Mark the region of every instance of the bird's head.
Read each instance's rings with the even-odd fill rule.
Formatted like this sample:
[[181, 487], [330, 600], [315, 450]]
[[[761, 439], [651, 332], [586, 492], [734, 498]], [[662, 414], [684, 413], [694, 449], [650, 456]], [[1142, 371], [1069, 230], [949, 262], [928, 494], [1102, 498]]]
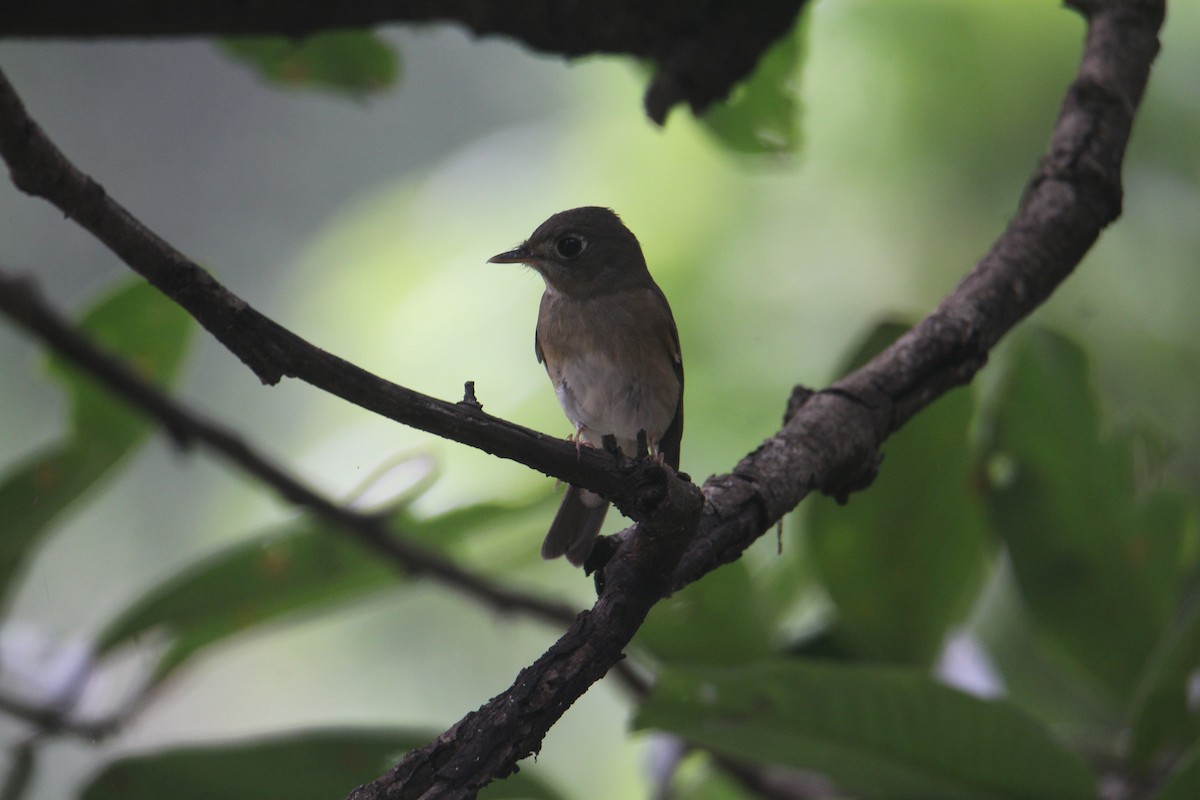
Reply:
[[524, 263], [543, 275], [549, 290], [575, 297], [592, 296], [639, 285], [648, 279], [646, 263], [637, 239], [612, 210], [599, 207], [581, 207], [557, 213], [541, 224], [525, 242], [518, 247], [490, 258], [490, 263]]

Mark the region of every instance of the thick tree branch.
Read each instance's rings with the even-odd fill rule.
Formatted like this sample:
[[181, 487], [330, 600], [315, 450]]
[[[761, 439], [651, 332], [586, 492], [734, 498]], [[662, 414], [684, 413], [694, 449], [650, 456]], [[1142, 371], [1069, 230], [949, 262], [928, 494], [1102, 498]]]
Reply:
[[684, 0], [512, 0], [351, 0], [335, 3], [280, 0], [214, 0], [204, 3], [160, 4], [149, 14], [144, 0], [40, 0], [0, 4], [0, 36], [48, 37], [149, 36], [276, 34], [299, 36], [330, 28], [364, 27], [392, 23], [457, 23], [477, 35], [503, 35], [539, 51], [573, 57], [595, 54], [622, 54], [652, 61], [657, 68], [645, 96], [646, 112], [660, 125], [674, 105], [685, 101], [699, 115], [750, 74], [769, 46], [789, 31], [806, 0], [716, 0], [704, 3]]
[[[275, 491], [282, 499], [325, 519], [336, 532], [344, 533], [386, 559], [405, 574], [430, 577], [500, 613], [518, 613], [555, 625], [570, 625], [577, 615], [572, 607], [503, 586], [462, 568], [442, 556], [397, 537], [384, 517], [363, 514], [341, 505], [311, 489], [279, 467], [233, 432], [186, 408], [121, 361], [102, 350], [44, 301], [32, 280], [9, 276], [0, 268], [0, 311], [71, 364], [132, 406], [160, 423], [181, 449], [200, 443]], [[122, 712], [99, 720], [74, 720], [69, 711], [55, 706], [33, 705], [0, 693], [0, 712], [35, 725], [42, 736], [64, 732], [89, 740], [100, 740], [122, 729], [144, 703], [140, 697]], [[754, 767], [723, 757], [719, 765], [763, 797], [782, 797]], [[612, 670], [634, 699], [644, 697], [650, 686], [639, 671], [620, 661]]]
[[639, 523], [638, 532], [605, 566], [607, 585], [592, 610], [581, 613], [569, 630], [537, 662], [521, 671], [512, 687], [477, 711], [469, 714], [429, 745], [410, 754], [385, 777], [352, 793], [352, 800], [375, 798], [469, 798], [490, 781], [517, 771], [516, 761], [537, 751], [546, 732], [578, 697], [623, 658], [623, 651], [651, 608], [668, 590], [669, 569], [686, 546], [704, 500], [695, 486], [675, 481], [654, 522]]
[[[838, 496], [863, 485], [874, 475], [880, 443], [916, 413], [951, 388], [966, 383], [981, 368], [991, 347], [1072, 272], [1102, 229], [1120, 214], [1120, 171], [1134, 115], [1159, 48], [1157, 35], [1166, 9], [1160, 0], [1092, 0], [1073, 4], [1088, 17], [1088, 34], [1080, 67], [1064, 101], [1049, 149], [1031, 180], [1014, 219], [990, 251], [936, 311], [870, 363], [820, 394], [802, 391], [782, 429], [739, 463], [731, 473], [711, 478], [703, 488], [706, 504], [695, 536], [668, 582], [674, 592], [737, 556], [816, 487]], [[540, 692], [555, 691], [572, 678], [540, 662], [520, 674], [514, 686], [456, 724], [431, 744], [410, 754], [391, 772], [352, 793], [351, 800], [473, 797], [498, 762], [504, 776], [525, 756], [538, 750], [545, 721], [511, 717]], [[611, 585], [582, 624], [608, 604], [624, 601], [627, 588]], [[643, 534], [622, 535], [617, 557], [636, 547]], [[476, 769], [467, 757], [483, 750], [489, 755]], [[546, 656], [572, 641], [576, 625]], [[621, 627], [621, 638], [635, 632], [614, 619], [607, 624]], [[554, 709], [569, 706], [569, 699], [556, 694]]]
[[1014, 217], [992, 248], [936, 310], [869, 363], [819, 394], [800, 389], [783, 428], [725, 475], [712, 477], [703, 488], [713, 511], [703, 519], [696, 540], [683, 559], [673, 581], [676, 591], [722, 563], [736, 559], [746, 546], [815, 488], [839, 498], [871, 481], [882, 442], [921, 409], [953, 387], [969, 382], [999, 339], [1040, 304], [1069, 276], [1104, 228], [1119, 216], [1122, 201], [1121, 168], [1134, 117], [1159, 48], [1158, 32], [1166, 12], [1164, 0], [1074, 0], [1068, 3], [1087, 16], [1088, 30], [1080, 66], [1062, 104], [1048, 149], [1030, 180]]
[[1088, 17], [1088, 34], [1079, 72], [1065, 99], [1047, 155], [1031, 180], [1012, 223], [980, 263], [934, 313], [869, 364], [820, 393], [800, 392], [783, 427], [729, 472], [705, 483], [702, 505], [693, 487], [666, 470], [639, 473], [643, 489], [620, 492], [621, 474], [601, 455], [588, 453], [575, 465], [573, 449], [491, 418], [472, 415], [380, 380], [312, 347], [253, 310], [144, 228], [64, 159], [27, 116], [7, 83], [0, 80], [0, 149], [18, 185], [55, 203], [191, 312], [265, 379], [294, 375], [394, 419], [475, 446], [622, 499], [628, 510], [644, 518], [633, 536], [627, 531], [605, 571], [608, 585], [591, 611], [582, 613], [558, 643], [519, 676], [513, 686], [424, 747], [409, 754], [393, 771], [354, 793], [353, 798], [472, 797], [481, 785], [516, 770], [516, 762], [539, 749], [543, 735], [572, 702], [617, 661], [650, 607], [660, 598], [734, 558], [815, 488], [839, 497], [868, 483], [874, 474], [882, 441], [945, 391], [969, 381], [985, 362], [989, 349], [1065, 279], [1120, 208], [1120, 170], [1133, 118], [1158, 47], [1157, 33], [1165, 13], [1162, 0], [1077, 0], [1072, 4]]

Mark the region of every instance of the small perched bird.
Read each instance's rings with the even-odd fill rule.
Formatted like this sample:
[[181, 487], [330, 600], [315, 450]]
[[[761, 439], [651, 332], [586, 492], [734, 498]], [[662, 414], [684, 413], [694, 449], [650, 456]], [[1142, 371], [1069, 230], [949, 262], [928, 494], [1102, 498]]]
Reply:
[[[546, 281], [536, 328], [535, 351], [539, 362], [544, 364], [564, 412], [575, 428], [574, 442], [600, 447], [604, 436], [612, 434], [624, 454], [636, 455], [638, 434], [644, 430], [649, 453], [678, 470], [683, 422], [683, 369], [676, 327], [666, 298], [649, 273], [639, 242], [612, 210], [598, 207], [583, 207], [557, 213], [541, 224], [521, 246], [488, 259], [493, 263], [522, 263], [534, 268]], [[570, 485], [543, 543], [542, 556], [548, 560], [563, 555], [576, 566], [584, 563], [592, 549], [608, 508], [608, 501], [589, 491]]]

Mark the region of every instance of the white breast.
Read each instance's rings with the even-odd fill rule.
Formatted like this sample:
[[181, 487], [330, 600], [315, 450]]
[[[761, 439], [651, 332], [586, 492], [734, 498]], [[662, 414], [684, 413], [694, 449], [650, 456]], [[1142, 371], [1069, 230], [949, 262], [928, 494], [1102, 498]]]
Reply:
[[612, 360], [600, 354], [591, 354], [564, 361], [560, 366], [554, 388], [566, 415], [587, 442], [600, 447], [603, 435], [613, 434], [622, 450], [629, 455], [635, 454], [637, 433], [644, 429], [651, 443], [659, 441], [673, 418], [678, 400], [678, 383], [655, 386], [653, 375], [631, 373], [618, 367]]

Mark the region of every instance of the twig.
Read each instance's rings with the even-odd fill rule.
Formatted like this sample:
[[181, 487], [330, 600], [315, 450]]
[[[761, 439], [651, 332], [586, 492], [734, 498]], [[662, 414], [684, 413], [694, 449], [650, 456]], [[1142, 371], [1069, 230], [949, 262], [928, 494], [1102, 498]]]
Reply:
[[37, 729], [40, 736], [65, 732], [81, 738], [94, 740], [106, 738], [115, 728], [110, 720], [84, 721], [72, 719], [69, 714], [55, 707], [30, 703], [4, 693], [0, 693], [0, 713], [12, 718], [28, 723]]
[[0, 785], [0, 800], [17, 800], [22, 797], [27, 789], [34, 770], [41, 738], [36, 734], [24, 738], [9, 748], [10, 752], [10, 762], [8, 771]]

